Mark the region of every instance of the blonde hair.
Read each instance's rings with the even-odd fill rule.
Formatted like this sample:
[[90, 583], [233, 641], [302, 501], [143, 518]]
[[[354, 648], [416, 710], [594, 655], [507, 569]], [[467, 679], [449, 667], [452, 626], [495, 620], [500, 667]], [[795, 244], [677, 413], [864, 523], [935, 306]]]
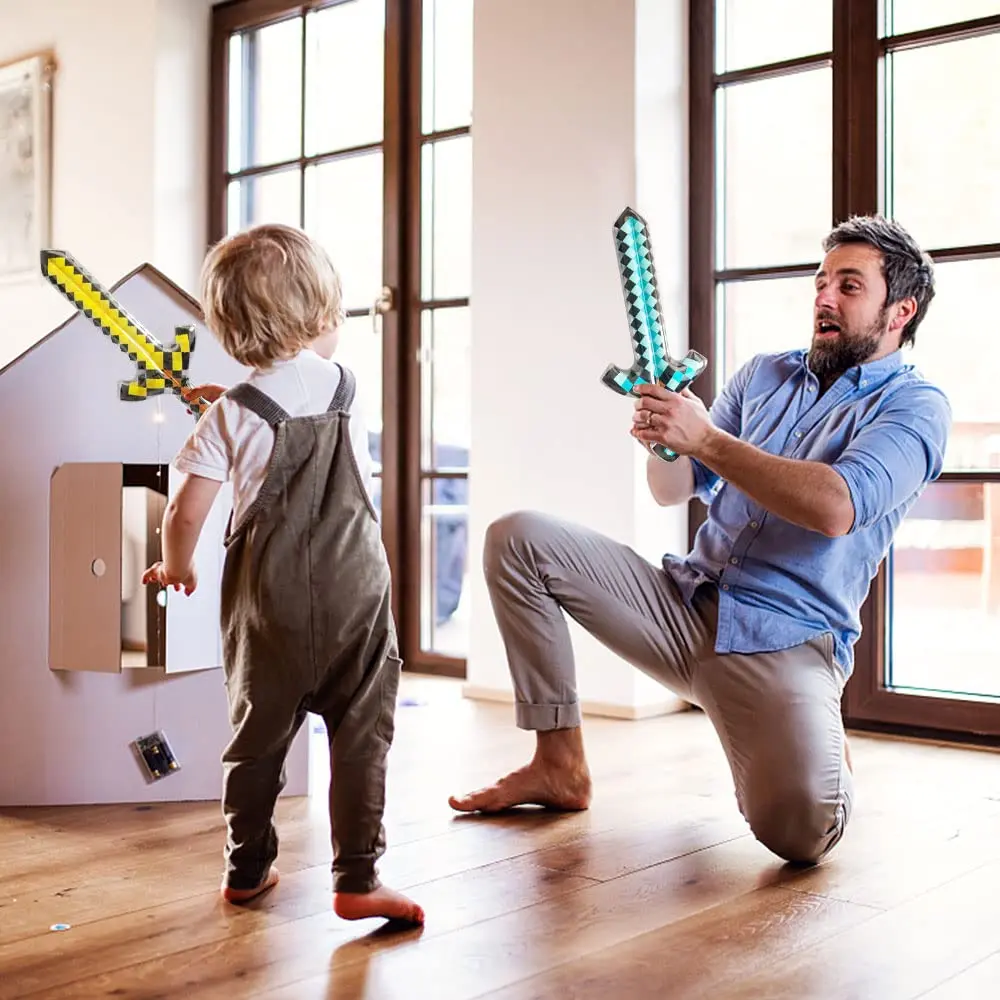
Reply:
[[326, 251], [298, 228], [279, 224], [261, 224], [240, 232], [214, 245], [206, 256], [201, 272], [201, 297], [207, 325], [229, 355], [242, 364], [263, 369], [275, 361], [290, 358], [323, 333], [344, 322], [341, 280]]

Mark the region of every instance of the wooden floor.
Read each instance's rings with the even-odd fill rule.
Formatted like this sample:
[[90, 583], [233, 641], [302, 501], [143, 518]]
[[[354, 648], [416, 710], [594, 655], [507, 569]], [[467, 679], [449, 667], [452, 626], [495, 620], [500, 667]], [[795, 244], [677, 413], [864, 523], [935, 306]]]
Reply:
[[483, 783], [526, 759], [531, 738], [512, 727], [510, 707], [464, 702], [453, 682], [408, 678], [401, 693], [422, 703], [400, 708], [391, 765], [384, 880], [418, 898], [429, 915], [424, 930], [385, 935], [377, 921], [349, 924], [330, 912], [329, 848], [322, 796], [280, 802], [282, 882], [271, 894], [240, 910], [218, 900], [222, 828], [216, 803], [0, 811], [0, 998], [179, 998], [266, 997], [272, 1000], [462, 998], [752, 998], [756, 1000], [996, 1000], [1000, 995], [1000, 758], [997, 754], [856, 736], [852, 741], [860, 797], [848, 834], [825, 865], [806, 871], [788, 869], [753, 840], [736, 809], [724, 761], [705, 716], [695, 712], [641, 723], [589, 720], [584, 730], [595, 778], [595, 803], [588, 813], [556, 816], [535, 811], [499, 819], [455, 818], [446, 804], [447, 793]]

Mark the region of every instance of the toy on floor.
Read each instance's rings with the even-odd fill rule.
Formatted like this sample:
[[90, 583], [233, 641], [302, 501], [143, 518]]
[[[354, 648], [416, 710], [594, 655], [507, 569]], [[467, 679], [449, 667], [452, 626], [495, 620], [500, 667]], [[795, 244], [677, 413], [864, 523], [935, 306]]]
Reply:
[[120, 382], [120, 398], [125, 401], [139, 400], [163, 393], [168, 386], [197, 420], [209, 405], [204, 399], [185, 401], [180, 393], [191, 385], [186, 371], [195, 345], [195, 332], [192, 326], [176, 327], [175, 332], [176, 341], [166, 349], [98, 283], [66, 252], [54, 250], [41, 250], [41, 273], [68, 299], [136, 363], [136, 379]]
[[[679, 392], [694, 381], [707, 366], [707, 359], [693, 349], [681, 360], [673, 359], [667, 351], [658, 294], [653, 254], [646, 221], [631, 208], [626, 208], [614, 223], [613, 231], [628, 321], [632, 336], [634, 363], [630, 369], [624, 370], [612, 364], [603, 372], [602, 383], [622, 395], [637, 395], [634, 388], [641, 383], [658, 384], [671, 391]], [[659, 444], [652, 444], [649, 449], [664, 461], [673, 461], [678, 457], [677, 453]]]
[[144, 772], [149, 782], [157, 781], [179, 770], [180, 766], [163, 732], [159, 730], [146, 736], [140, 737], [135, 740], [131, 744], [144, 768]]

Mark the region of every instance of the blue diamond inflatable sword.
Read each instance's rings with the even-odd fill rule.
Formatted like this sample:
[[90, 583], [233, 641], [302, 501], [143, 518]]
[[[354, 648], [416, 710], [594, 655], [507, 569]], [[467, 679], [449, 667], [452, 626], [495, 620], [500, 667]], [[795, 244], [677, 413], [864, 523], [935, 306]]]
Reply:
[[[679, 392], [694, 381], [706, 367], [708, 359], [692, 349], [682, 360], [673, 359], [668, 353], [659, 301], [653, 253], [646, 221], [632, 209], [627, 207], [613, 224], [613, 232], [633, 351], [633, 363], [630, 369], [622, 369], [612, 364], [603, 372], [602, 383], [621, 395], [638, 395], [634, 388], [641, 383], [658, 384], [671, 391]], [[675, 461], [677, 453], [659, 444], [652, 444], [649, 450], [665, 461]]]

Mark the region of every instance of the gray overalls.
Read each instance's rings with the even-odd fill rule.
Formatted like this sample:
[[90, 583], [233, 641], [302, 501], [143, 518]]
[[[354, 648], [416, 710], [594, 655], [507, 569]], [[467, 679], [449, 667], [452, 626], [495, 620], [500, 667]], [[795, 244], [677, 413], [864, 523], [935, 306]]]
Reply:
[[292, 418], [266, 394], [244, 382], [226, 393], [268, 422], [276, 435], [267, 476], [251, 509], [227, 533], [221, 599], [224, 670], [234, 736], [224, 752], [223, 810], [227, 822], [226, 885], [240, 889], [257, 887], [277, 855], [278, 839], [273, 820], [274, 803], [285, 782], [284, 762], [289, 746], [309, 711], [324, 717], [331, 753], [330, 812], [335, 892], [367, 892], [379, 886], [375, 863], [385, 850], [383, 818], [387, 755], [394, 733], [394, 711], [401, 666], [390, 602], [390, 574], [376, 513], [361, 480], [348, 432], [349, 410], [355, 391], [354, 375], [341, 365], [342, 380], [326, 413]]

